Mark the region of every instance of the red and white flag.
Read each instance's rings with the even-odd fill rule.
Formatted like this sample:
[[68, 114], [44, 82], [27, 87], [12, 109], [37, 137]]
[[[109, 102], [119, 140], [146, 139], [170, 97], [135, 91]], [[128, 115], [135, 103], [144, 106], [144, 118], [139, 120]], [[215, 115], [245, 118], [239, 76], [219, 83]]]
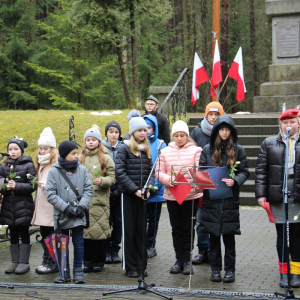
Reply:
[[213, 86], [216, 90], [219, 83], [222, 82], [222, 74], [221, 67], [220, 54], [218, 44], [218, 40], [216, 40], [215, 43], [214, 57], [213, 64], [212, 72], [211, 85], [212, 83], [211, 91], [210, 93], [212, 97], [215, 97], [216, 95], [213, 88], [212, 88]]
[[245, 99], [245, 93], [247, 92], [244, 79], [243, 65], [242, 48], [240, 47], [231, 66], [227, 75], [237, 81], [237, 89], [236, 98], [238, 102], [240, 102]]
[[193, 107], [199, 98], [199, 85], [209, 80], [209, 77], [197, 53], [195, 52], [194, 62], [193, 75], [192, 94], [191, 100]]

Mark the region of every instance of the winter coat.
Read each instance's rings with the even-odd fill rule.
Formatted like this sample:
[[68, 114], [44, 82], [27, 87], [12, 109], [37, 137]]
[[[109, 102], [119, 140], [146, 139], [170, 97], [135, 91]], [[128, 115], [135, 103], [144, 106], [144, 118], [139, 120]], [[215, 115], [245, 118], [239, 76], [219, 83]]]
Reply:
[[[102, 144], [107, 150], [109, 155], [112, 159], [115, 164], [117, 152], [122, 143], [123, 138], [119, 138], [118, 142], [115, 147], [111, 147], [113, 146], [108, 142], [107, 136], [102, 142]], [[121, 194], [118, 189], [118, 184], [117, 182], [109, 188], [111, 192], [110, 197], [113, 199], [119, 199]]]
[[[7, 190], [2, 187], [1, 194], [3, 195], [3, 199], [1, 209], [1, 213], [0, 222], [2, 225], [17, 226], [30, 226], [33, 215], [34, 209], [34, 204], [33, 200], [32, 195], [36, 188], [31, 185], [31, 180], [27, 178], [26, 174], [30, 174], [34, 177], [36, 176], [36, 172], [31, 157], [23, 155], [19, 159], [15, 160], [9, 159], [8, 164], [4, 163], [0, 166], [0, 178], [7, 178], [10, 174], [14, 173], [21, 178], [16, 178], [12, 179], [16, 182], [16, 186], [14, 190]], [[10, 164], [11, 161], [14, 164]]]
[[[173, 169], [177, 174], [180, 170], [179, 169], [183, 166], [191, 166], [196, 165], [197, 167], [199, 163], [199, 159], [202, 149], [196, 146], [190, 142], [181, 147], [177, 146], [175, 142], [171, 142], [168, 146], [162, 150], [160, 155], [155, 174], [160, 183], [165, 185], [165, 188], [163, 197], [168, 200], [176, 200], [168, 187], [171, 176], [172, 166], [174, 166]], [[198, 192], [194, 189], [191, 189], [185, 200], [199, 199], [203, 194]], [[192, 176], [187, 172], [184, 176], [188, 181], [188, 182], [192, 182]]]
[[[46, 191], [45, 187], [43, 188], [38, 185], [34, 200], [35, 206], [35, 208], [31, 224], [37, 226], [41, 226], [52, 227], [54, 226], [53, 219], [53, 207], [47, 200]], [[41, 181], [47, 181], [48, 172], [49, 172], [52, 167], [52, 164], [49, 164], [45, 165], [40, 165], [38, 173], [38, 180]]]
[[[285, 164], [285, 144], [279, 132], [278, 135], [266, 138], [262, 143], [258, 156], [255, 172], [255, 194], [256, 198], [265, 197], [270, 204], [278, 204], [283, 202], [283, 183]], [[295, 144], [295, 153], [294, 176], [294, 182], [295, 186], [294, 195], [294, 203], [300, 203], [300, 136]]]
[[191, 138], [196, 142], [197, 146], [202, 148], [203, 149], [208, 143], [209, 145], [210, 140], [210, 136], [204, 133], [201, 127], [201, 124], [202, 120], [198, 123], [198, 127], [195, 128], [190, 135]]
[[[234, 148], [236, 160], [240, 162], [235, 173], [234, 182], [234, 186], [232, 187], [233, 197], [224, 199], [212, 200], [210, 198], [208, 189], [204, 190], [203, 199], [203, 205], [200, 224], [200, 231], [218, 236], [223, 235], [230, 235], [241, 234], [240, 230], [239, 211], [239, 188], [247, 179], [250, 175], [248, 168], [248, 164], [246, 154], [242, 146], [238, 145], [237, 131], [234, 122], [230, 116], [222, 116], [217, 119], [213, 127], [209, 145], [205, 146], [201, 154], [199, 166], [213, 166], [214, 164], [212, 159], [214, 151], [213, 146], [216, 138], [219, 132], [220, 126], [223, 122], [227, 124], [231, 127], [231, 133], [234, 139]], [[226, 166], [227, 158], [225, 147], [222, 150], [221, 157], [222, 163], [219, 167]], [[230, 167], [228, 167], [229, 171], [230, 173]]]
[[[169, 122], [165, 115], [161, 114], [156, 111], [156, 112], [153, 113], [153, 116], [155, 116], [157, 120], [158, 128], [158, 138], [164, 140], [167, 146], [170, 142], [170, 135]], [[147, 112], [142, 116], [149, 115], [149, 114]]]
[[[150, 144], [151, 151], [152, 163], [154, 164], [157, 158], [158, 154], [158, 149], [159, 145], [162, 140], [158, 139], [158, 126], [156, 117], [152, 115], [144, 115], [143, 118], [151, 120], [154, 123], [155, 127], [152, 134], [150, 138], [148, 137]], [[150, 191], [150, 196], [147, 200], [147, 203], [158, 202], [163, 202], [167, 201], [163, 198], [164, 189], [164, 185], [158, 182], [158, 181], [155, 177], [155, 182], [154, 186], [158, 188], [158, 190], [154, 190]], [[160, 148], [161, 149], [165, 148], [167, 144], [163, 143]]]
[[[109, 200], [110, 194], [110, 188], [115, 182], [115, 165], [113, 161], [109, 155], [107, 149], [103, 147], [104, 151], [106, 167], [106, 173], [98, 177], [101, 178], [101, 184], [99, 185], [92, 184], [94, 193], [92, 198], [89, 204], [89, 218], [90, 224], [89, 228], [84, 230], [84, 239], [100, 240], [104, 240], [111, 236], [111, 231], [109, 223], [110, 209], [110, 204]], [[87, 154], [84, 165], [87, 169], [90, 180], [92, 182], [94, 175], [102, 171], [98, 156], [98, 151], [88, 151], [87, 149]]]
[[[147, 180], [151, 170], [152, 166], [152, 161], [150, 157], [149, 159], [144, 151], [140, 151], [141, 155], [137, 156], [132, 153], [128, 146], [130, 141], [125, 140], [118, 150], [116, 161], [116, 179], [119, 185], [118, 186], [119, 191], [123, 193], [134, 194], [137, 190], [142, 190]], [[148, 183], [148, 186], [154, 185], [154, 175], [153, 173]]]
[[[80, 218], [81, 217], [69, 218], [64, 212], [68, 205], [75, 207], [79, 205], [83, 207], [87, 210], [89, 209], [89, 203], [93, 195], [93, 189], [86, 168], [79, 163], [77, 168], [71, 174], [66, 169], [62, 168], [58, 162], [56, 162], [51, 169], [48, 174], [46, 188], [47, 201], [53, 205], [53, 214], [54, 228], [57, 229], [57, 221], [60, 229], [68, 229], [80, 226], [86, 226], [86, 217]], [[73, 184], [81, 197], [80, 201], [78, 203], [77, 197], [68, 184], [58, 171], [58, 168], [62, 170]]]

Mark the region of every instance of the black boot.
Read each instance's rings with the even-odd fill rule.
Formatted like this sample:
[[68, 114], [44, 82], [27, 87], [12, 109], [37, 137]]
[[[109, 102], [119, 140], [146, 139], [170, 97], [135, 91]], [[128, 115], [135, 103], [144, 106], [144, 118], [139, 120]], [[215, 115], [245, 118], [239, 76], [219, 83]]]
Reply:
[[221, 282], [222, 280], [221, 276], [220, 271], [212, 271], [210, 278], [210, 281], [215, 282]]
[[188, 275], [193, 274], [193, 268], [190, 267], [190, 261], [187, 261], [183, 263], [183, 273], [184, 275]]
[[235, 281], [235, 272], [233, 271], [226, 271], [223, 280], [224, 283], [231, 283]]
[[65, 271], [64, 269], [64, 278], [62, 277], [60, 273], [59, 274], [55, 279], [54, 283], [62, 283], [69, 282], [71, 281], [70, 272], [69, 266], [68, 265]]
[[208, 262], [208, 253], [204, 251], [205, 252], [199, 252], [199, 254], [195, 255], [192, 261], [193, 264], [196, 265], [202, 264]]
[[84, 273], [88, 273], [93, 271], [93, 262], [91, 261], [84, 261], [84, 266], [83, 271]]
[[110, 251], [108, 252], [106, 252], [106, 258], [105, 263], [108, 264], [112, 263], [113, 262], [112, 259], [112, 255]]
[[173, 266], [171, 267], [170, 272], [172, 274], [178, 274], [182, 272], [183, 267], [183, 263], [181, 261], [177, 260]]
[[287, 274], [280, 274], [280, 279], [279, 286], [283, 288], [288, 286], [288, 278]]
[[119, 256], [117, 251], [112, 251], [111, 258], [112, 262], [115, 263], [121, 263], [121, 258]]
[[291, 281], [290, 283], [291, 287], [298, 288], [300, 287], [300, 275], [296, 274], [291, 274]]

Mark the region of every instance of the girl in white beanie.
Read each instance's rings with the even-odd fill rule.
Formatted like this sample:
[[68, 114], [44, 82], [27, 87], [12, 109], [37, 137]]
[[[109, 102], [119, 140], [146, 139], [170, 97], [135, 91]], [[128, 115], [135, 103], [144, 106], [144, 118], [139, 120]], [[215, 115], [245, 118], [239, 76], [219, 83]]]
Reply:
[[46, 274], [56, 272], [58, 271], [57, 267], [50, 254], [44, 241], [44, 238], [48, 236], [54, 230], [53, 215], [53, 206], [47, 201], [46, 194], [46, 184], [48, 173], [51, 168], [58, 158], [58, 152], [56, 148], [56, 140], [50, 127], [43, 128], [43, 130], [38, 141], [38, 148], [39, 146], [38, 154], [36, 158], [36, 169], [38, 181], [37, 180], [38, 187], [35, 196], [35, 209], [31, 224], [35, 226], [40, 226], [40, 230], [42, 238], [42, 242], [41, 243], [44, 251], [42, 259], [42, 264], [35, 269], [36, 272], [40, 274]]
[[[199, 165], [199, 160], [202, 149], [201, 147], [197, 147], [194, 142], [190, 139], [188, 125], [183, 121], [179, 120], [173, 124], [172, 131], [172, 137], [174, 142], [169, 143], [168, 147], [162, 149], [156, 168], [155, 175], [159, 182], [165, 186], [163, 198], [167, 200], [167, 204], [172, 231], [173, 244], [176, 257], [176, 263], [170, 268], [170, 273], [175, 274], [182, 273], [186, 275], [193, 273], [193, 271], [190, 267], [191, 234], [194, 230], [195, 218], [199, 202], [199, 198], [203, 195], [197, 190], [192, 188], [182, 203], [179, 204], [174, 196], [170, 191], [170, 187], [173, 187], [171, 180], [174, 181], [176, 176], [172, 174], [173, 170], [177, 174], [180, 172], [185, 177], [188, 182], [192, 183], [192, 176], [187, 170], [187, 166]], [[193, 225], [191, 228], [191, 218], [193, 218]]]
[[[128, 277], [135, 278], [141, 276], [143, 269], [143, 258], [147, 259], [146, 244], [143, 245], [143, 235], [147, 231], [143, 226], [145, 220], [143, 209], [144, 201], [149, 195], [142, 195], [142, 190], [149, 176], [152, 166], [150, 147], [147, 137], [147, 125], [144, 119], [140, 115], [129, 119], [129, 128], [130, 140], [125, 140], [123, 145], [118, 148], [116, 159], [116, 179], [118, 183], [118, 188], [121, 193], [123, 234], [122, 235], [123, 267]], [[154, 185], [154, 173], [147, 184]], [[145, 254], [142, 250], [144, 246]], [[145, 272], [144, 277], [148, 274]]]

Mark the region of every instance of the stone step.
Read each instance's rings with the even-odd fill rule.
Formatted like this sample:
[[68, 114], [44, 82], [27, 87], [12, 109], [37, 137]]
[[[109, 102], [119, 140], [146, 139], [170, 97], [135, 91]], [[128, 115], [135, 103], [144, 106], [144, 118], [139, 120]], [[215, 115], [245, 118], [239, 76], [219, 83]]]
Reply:
[[285, 103], [287, 108], [292, 108], [299, 104], [300, 102], [300, 95], [280, 95], [276, 96], [257, 96], [253, 97], [253, 111], [256, 112], [269, 112], [273, 113], [278, 112], [278, 113], [282, 111], [282, 107], [283, 103]]
[[240, 205], [249, 206], [256, 206], [258, 205], [257, 200], [254, 193], [246, 192], [240, 192]]
[[254, 186], [255, 180], [248, 180], [244, 183], [245, 184], [241, 186], [240, 189], [241, 192], [249, 192], [254, 193], [255, 191], [255, 184]]
[[282, 95], [299, 95], [300, 93], [300, 81], [286, 81], [284, 82], [270, 82], [264, 83], [260, 85], [260, 96]]
[[239, 135], [238, 138], [238, 143], [243, 146], [244, 145], [258, 145], [260, 146], [263, 141], [267, 138], [267, 135]]
[[[256, 125], [252, 126], [246, 125], [238, 125], [236, 126], [238, 133], [238, 135], [266, 135], [267, 138], [267, 136], [276, 135], [278, 131], [278, 125]], [[198, 127], [196, 126], [189, 126], [189, 129], [190, 133], [192, 132], [194, 128]]]
[[282, 64], [275, 64], [269, 65], [269, 82], [273, 82], [292, 81], [299, 81], [300, 79], [300, 64], [293, 64], [295, 63], [289, 64], [284, 64], [280, 63]]
[[[229, 115], [234, 119], [235, 125], [252, 125], [250, 126], [257, 125], [277, 125], [278, 127], [278, 119], [280, 115], [279, 113], [277, 114], [268, 115], [264, 114], [254, 114], [256, 115], [251, 114], [247, 115], [243, 115], [243, 117], [240, 115], [234, 114], [236, 115]], [[199, 114], [199, 116], [195, 117], [197, 116], [190, 117], [189, 121], [189, 125], [192, 126], [198, 126], [198, 123], [204, 118], [204, 114]]]
[[255, 168], [249, 168], [250, 175], [248, 179], [249, 180], [255, 180]]
[[250, 145], [246, 144], [248, 145], [242, 145], [246, 153], [247, 157], [257, 157], [260, 149], [260, 145]]
[[248, 162], [248, 167], [251, 168], [255, 168], [256, 166], [257, 156], [255, 157], [251, 157], [247, 156]]

